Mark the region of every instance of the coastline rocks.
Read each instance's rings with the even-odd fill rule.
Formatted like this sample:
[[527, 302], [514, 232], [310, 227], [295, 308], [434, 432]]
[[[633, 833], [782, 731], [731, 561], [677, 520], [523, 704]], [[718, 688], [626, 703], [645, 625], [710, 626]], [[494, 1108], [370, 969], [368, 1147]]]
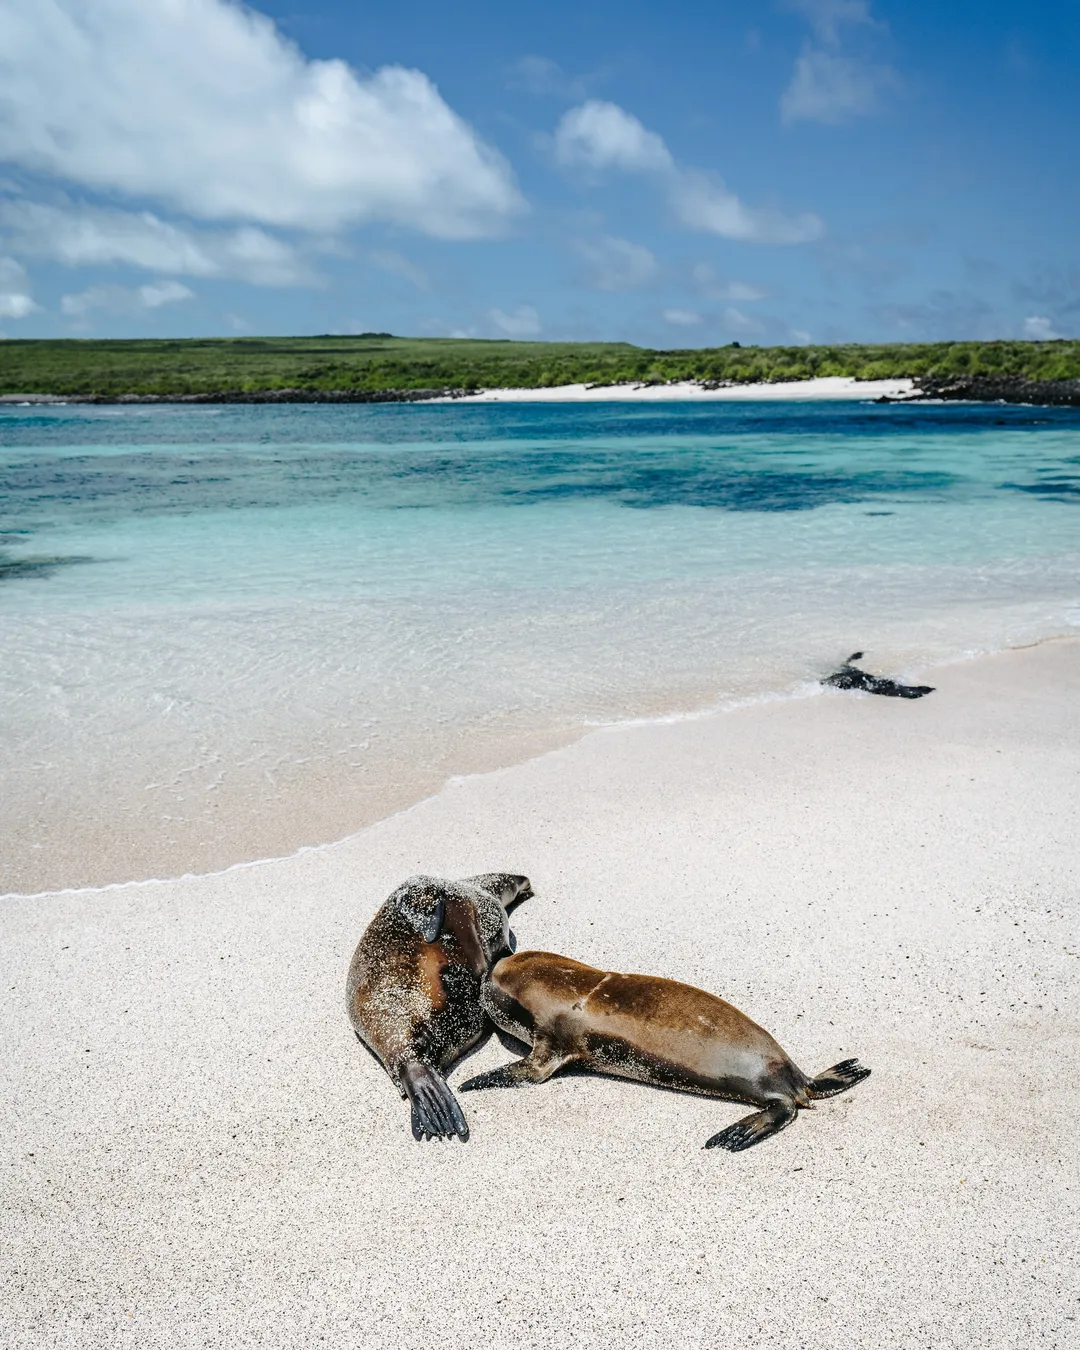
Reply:
[[459, 398], [476, 391], [458, 388], [369, 390], [318, 390], [288, 388], [256, 391], [226, 391], [180, 394], [92, 394], [48, 395], [42, 394], [0, 395], [0, 404], [64, 404], [73, 403], [99, 405], [133, 404], [208, 404], [339, 403], [397, 403], [423, 401], [438, 398]]
[[973, 375], [939, 378], [929, 377], [919, 381], [919, 392], [902, 401], [936, 399], [1055, 406], [1069, 406], [1080, 407], [1080, 379], [1044, 381], [1002, 376]]

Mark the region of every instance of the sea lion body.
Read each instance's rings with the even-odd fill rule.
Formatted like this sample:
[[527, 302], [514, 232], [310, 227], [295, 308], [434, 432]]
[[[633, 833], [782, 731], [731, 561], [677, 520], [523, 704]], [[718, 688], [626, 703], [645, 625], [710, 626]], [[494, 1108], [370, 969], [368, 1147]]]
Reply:
[[846, 1060], [812, 1079], [800, 1070], [770, 1034], [726, 1001], [692, 986], [659, 977], [606, 972], [562, 956], [541, 952], [526, 952], [504, 958], [495, 965], [483, 988], [482, 1003], [497, 1026], [534, 1047], [526, 1058], [467, 1081], [461, 1090], [542, 1082], [568, 1063], [654, 1085], [754, 1105], [761, 1109], [710, 1138], [705, 1145], [737, 1151], [762, 1141], [792, 1122], [799, 1109], [811, 1108], [814, 1100], [840, 1093], [869, 1075], [855, 1060]]
[[425, 876], [414, 876], [397, 888], [376, 913], [354, 952], [347, 978], [347, 1011], [357, 1036], [377, 1057], [400, 1092], [412, 1102], [412, 1127], [415, 1138], [468, 1137], [468, 1126], [443, 1074], [482, 1038], [488, 1023], [480, 1002], [481, 982], [499, 956], [513, 951], [516, 944], [508, 924], [508, 910], [533, 894], [527, 877], [505, 873], [493, 873], [457, 881]]

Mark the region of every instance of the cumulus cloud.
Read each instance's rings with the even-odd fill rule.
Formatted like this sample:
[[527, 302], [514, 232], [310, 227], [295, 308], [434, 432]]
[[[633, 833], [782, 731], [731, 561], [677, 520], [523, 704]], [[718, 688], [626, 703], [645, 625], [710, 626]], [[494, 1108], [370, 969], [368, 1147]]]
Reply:
[[172, 280], [130, 288], [114, 285], [92, 287], [78, 293], [63, 295], [60, 308], [67, 317], [82, 318], [97, 310], [114, 315], [127, 315], [157, 309], [164, 305], [194, 298], [194, 292], [181, 283]]
[[[532, 306], [520, 305], [510, 315], [497, 308], [489, 309], [488, 319], [502, 332], [513, 338], [522, 338], [538, 335], [541, 331], [541, 322], [537, 312]], [[450, 336], [459, 336], [457, 332]]]
[[741, 241], [771, 244], [798, 244], [818, 239], [823, 232], [823, 224], [817, 216], [810, 213], [789, 215], [773, 208], [747, 206], [719, 180], [703, 173], [683, 170], [676, 175], [671, 191], [671, 201], [680, 220], [690, 228]]
[[834, 124], [872, 113], [879, 105], [882, 94], [900, 86], [899, 77], [892, 67], [872, 61], [864, 53], [853, 54], [842, 51], [845, 27], [859, 29], [879, 29], [865, 0], [791, 0], [789, 7], [799, 11], [810, 23], [815, 37], [806, 42], [796, 61], [791, 80], [781, 97], [781, 115], [785, 122], [805, 120]]
[[781, 112], [784, 121], [810, 120], [828, 124], [836, 124], [853, 117], [869, 114], [877, 108], [881, 93], [898, 85], [898, 78], [891, 67], [871, 64], [854, 57], [807, 46], [797, 59], [793, 76], [781, 99]]
[[21, 319], [40, 309], [30, 295], [29, 279], [25, 270], [15, 259], [8, 257], [0, 257], [0, 318]]
[[825, 229], [820, 219], [811, 213], [788, 215], [774, 208], [748, 206], [716, 176], [679, 166], [660, 136], [647, 130], [638, 119], [615, 104], [592, 100], [564, 114], [555, 132], [555, 155], [560, 164], [594, 170], [615, 169], [652, 176], [663, 186], [673, 213], [688, 228], [752, 243], [795, 244], [818, 239]]
[[702, 316], [695, 311], [679, 308], [667, 308], [662, 313], [662, 317], [665, 322], [672, 325], [685, 327], [696, 326], [702, 322]]
[[659, 270], [655, 255], [646, 247], [618, 237], [606, 236], [598, 240], [580, 241], [576, 244], [576, 250], [589, 266], [583, 281], [592, 289], [611, 292], [629, 291], [648, 285], [656, 276]]
[[728, 280], [718, 277], [712, 265], [707, 263], [698, 263], [692, 268], [691, 275], [696, 290], [703, 298], [732, 301], [751, 302], [766, 298], [769, 293], [765, 288], [738, 280]]
[[1044, 316], [1033, 315], [1024, 319], [1022, 329], [1024, 338], [1039, 341], [1059, 339], [1065, 335], [1055, 331], [1051, 318]]
[[524, 204], [506, 162], [447, 105], [424, 73], [392, 65], [362, 76], [340, 60], [308, 60], [265, 16], [227, 0], [0, 0], [3, 41], [0, 45], [0, 156], [30, 171], [136, 199], [150, 199], [199, 219], [327, 231], [366, 221], [389, 221], [439, 238], [472, 238], [497, 233]]
[[124, 264], [153, 271], [200, 277], [230, 276], [260, 284], [275, 285], [311, 284], [317, 278], [295, 248], [255, 226], [244, 226], [230, 231], [196, 230], [176, 226], [147, 211], [134, 212], [70, 202], [60, 206], [21, 199], [0, 199], [0, 225], [9, 247], [23, 256], [47, 258], [73, 266]]
[[674, 160], [661, 137], [647, 130], [640, 121], [617, 105], [597, 100], [592, 100], [567, 112], [560, 121], [555, 137], [556, 158], [561, 164], [583, 166], [595, 169], [616, 168], [632, 172], [669, 172], [675, 169]]

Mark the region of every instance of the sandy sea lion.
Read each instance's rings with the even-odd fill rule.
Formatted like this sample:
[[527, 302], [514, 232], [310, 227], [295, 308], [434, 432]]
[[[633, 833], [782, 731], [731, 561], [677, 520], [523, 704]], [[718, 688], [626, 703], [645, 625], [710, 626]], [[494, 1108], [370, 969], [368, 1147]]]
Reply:
[[347, 977], [347, 1010], [357, 1036], [378, 1058], [401, 1093], [411, 1101], [413, 1137], [468, 1139], [469, 1131], [459, 1105], [442, 1075], [485, 1034], [486, 1017], [480, 1003], [481, 982], [499, 956], [513, 951], [517, 943], [508, 925], [508, 911], [533, 894], [527, 877], [494, 872], [458, 881], [415, 875], [396, 889], [376, 913], [355, 950]]
[[839, 1094], [868, 1076], [870, 1071], [851, 1058], [809, 1079], [766, 1031], [725, 1001], [699, 989], [664, 978], [605, 972], [568, 958], [544, 952], [524, 952], [500, 960], [485, 983], [481, 1001], [496, 1025], [533, 1048], [523, 1059], [475, 1077], [462, 1084], [461, 1091], [544, 1082], [565, 1065], [576, 1064], [598, 1072], [756, 1106], [761, 1109], [712, 1136], [704, 1146], [739, 1151], [762, 1141], [792, 1122], [800, 1108], [811, 1108], [813, 1100]]

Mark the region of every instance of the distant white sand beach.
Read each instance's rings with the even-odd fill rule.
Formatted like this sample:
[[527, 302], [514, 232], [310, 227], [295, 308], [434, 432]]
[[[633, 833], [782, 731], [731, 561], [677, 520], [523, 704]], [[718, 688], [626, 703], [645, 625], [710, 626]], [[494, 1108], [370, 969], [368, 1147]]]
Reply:
[[[925, 672], [939, 690], [918, 702], [830, 692], [681, 722], [608, 729], [507, 771], [456, 780], [435, 796], [339, 845], [218, 875], [0, 903], [0, 1088], [7, 1107], [0, 1178], [0, 1276], [4, 1346], [118, 1350], [215, 1346], [393, 1350], [814, 1345], [824, 1350], [998, 1350], [1075, 1344], [1080, 1160], [1076, 821], [1080, 808], [1080, 643], [1056, 642]], [[405, 1105], [347, 1025], [342, 987], [352, 947], [376, 908], [400, 879], [419, 870], [458, 876], [498, 867], [529, 872], [537, 893], [513, 918], [521, 947], [561, 952], [600, 966], [681, 978], [726, 996], [767, 1028], [808, 1072], [857, 1054], [873, 1076], [748, 1153], [704, 1152], [703, 1141], [746, 1108], [605, 1078], [558, 1076], [544, 1086], [463, 1096], [473, 1136], [467, 1145], [414, 1144]], [[493, 1039], [450, 1082], [509, 1058]]]
[[810, 380], [775, 383], [761, 383], [712, 388], [690, 381], [653, 385], [596, 385], [574, 384], [549, 388], [493, 389], [455, 398], [427, 400], [433, 402], [568, 402], [700, 400], [704, 401], [811, 400], [863, 400], [883, 397], [902, 398], [916, 392], [912, 379], [860, 381], [850, 377], [823, 377]]

